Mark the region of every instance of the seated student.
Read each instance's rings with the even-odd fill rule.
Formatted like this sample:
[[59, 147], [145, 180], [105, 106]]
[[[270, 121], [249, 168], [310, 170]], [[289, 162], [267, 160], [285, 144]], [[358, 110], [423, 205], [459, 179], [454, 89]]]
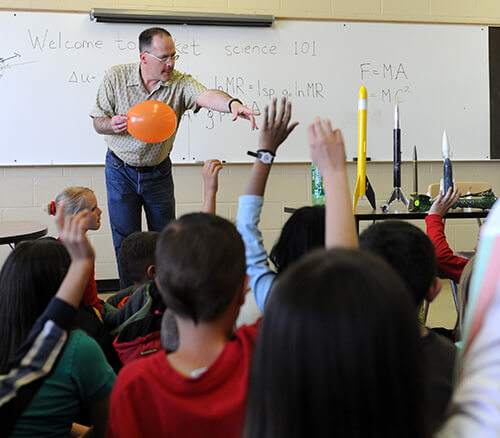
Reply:
[[[101, 223], [101, 217], [102, 211], [98, 206], [96, 197], [94, 193], [91, 189], [84, 187], [68, 187], [58, 194], [55, 200], [50, 202], [45, 209], [49, 215], [55, 216], [62, 203], [65, 203], [65, 215], [74, 215], [86, 208], [89, 212], [87, 216], [86, 230], [99, 230]], [[83, 304], [91, 306], [100, 312], [103, 302], [97, 297], [97, 285], [95, 279], [94, 266], [89, 276], [89, 280], [82, 300]]]
[[[297, 209], [284, 225], [279, 238], [272, 250], [269, 258], [276, 268], [277, 272], [271, 269], [268, 262], [268, 255], [264, 248], [262, 235], [258, 227], [264, 200], [264, 193], [272, 163], [267, 164], [261, 163], [258, 167], [254, 165], [243, 195], [239, 197], [237, 220], [237, 227], [244, 240], [245, 245], [247, 268], [250, 286], [253, 291], [259, 309], [263, 313], [266, 300], [277, 274], [304, 254], [311, 250], [325, 245], [325, 211], [323, 206], [305, 207]], [[276, 149], [269, 146], [264, 147], [259, 143], [259, 149], [264, 149], [276, 156]], [[282, 134], [287, 136], [295, 128], [297, 122], [289, 127], [289, 131]], [[273, 112], [277, 102], [273, 101]]]
[[[435, 251], [431, 241], [423, 231], [407, 222], [400, 220], [380, 221], [367, 228], [359, 237], [360, 248], [373, 253], [384, 259], [401, 277], [411, 295], [415, 308], [415, 316], [425, 300], [431, 301], [437, 296], [441, 289], [441, 282], [436, 276], [436, 264]], [[427, 411], [433, 430], [441, 424], [451, 396], [453, 375], [456, 353], [456, 348], [449, 340], [420, 324], [421, 342], [423, 359], [427, 365], [427, 375], [430, 398]]]
[[[178, 336], [173, 315], [166, 309], [153, 279], [155, 274], [154, 256], [159, 233], [153, 232], [136, 232], [129, 236], [123, 241], [119, 256], [121, 265], [129, 275], [136, 289], [129, 300], [125, 302], [119, 310], [110, 310], [109, 302], [125, 301], [122, 296], [128, 294], [126, 289], [122, 295], [118, 294], [107, 301], [106, 306], [105, 321], [112, 334], [119, 334], [113, 344], [123, 364], [158, 351], [161, 347], [160, 331], [162, 315], [169, 330], [165, 330], [163, 334], [163, 347], [170, 351], [176, 351], [178, 344]], [[204, 198], [202, 210], [211, 213], [215, 213], [216, 203], [216, 195], [218, 188], [218, 176], [223, 164], [218, 160], [212, 159], [206, 161], [203, 167]]]
[[450, 208], [458, 201], [460, 194], [457, 189], [453, 191], [450, 187], [445, 197], [441, 191], [432, 205], [425, 219], [427, 234], [431, 240], [436, 250], [436, 259], [437, 269], [440, 273], [458, 283], [463, 270], [469, 259], [454, 255], [448, 244], [444, 230], [443, 216], [447, 214]]
[[122, 243], [119, 254], [120, 265], [124, 271], [128, 273], [129, 278], [133, 283], [133, 285], [109, 298], [104, 305], [103, 319], [106, 326], [112, 334], [117, 334], [129, 323], [143, 318], [150, 313], [152, 300], [150, 291], [152, 286], [155, 273], [155, 265], [154, 261], [156, 246], [160, 233], [154, 231], [142, 232], [138, 231], [133, 233], [125, 238]]
[[414, 308], [401, 280], [384, 261], [368, 252], [338, 249], [317, 250], [305, 256], [281, 275], [268, 300], [252, 363], [244, 438], [267, 438], [338, 437], [353, 438], [376, 437], [427, 437], [426, 417], [424, 407], [422, 362], [419, 358], [418, 332]]
[[[269, 258], [276, 268], [277, 272], [269, 267], [268, 256], [264, 248], [262, 235], [258, 227], [261, 212], [264, 200], [263, 196], [271, 165], [253, 167], [244, 195], [240, 196], [237, 217], [237, 227], [243, 238], [246, 250], [247, 272], [250, 278], [249, 284], [253, 291], [259, 308], [263, 311], [267, 297], [278, 275], [294, 262], [311, 250], [325, 246], [325, 208], [321, 206], [305, 207], [296, 210], [284, 225], [279, 238], [272, 249]], [[345, 194], [343, 199], [337, 199], [338, 194], [344, 193], [340, 189], [347, 186], [344, 156], [337, 165], [329, 164], [329, 168], [324, 168], [323, 174], [324, 184], [329, 184], [333, 180], [332, 187], [329, 191], [329, 196], [335, 198], [326, 207], [326, 215], [332, 217], [334, 221], [343, 220], [336, 213], [335, 203], [340, 202], [345, 203]], [[315, 154], [322, 153], [317, 157], [320, 169], [324, 161], [331, 163], [325, 156], [326, 149], [321, 150], [316, 146], [317, 140], [320, 136], [321, 123], [317, 122], [309, 127], [309, 137]], [[330, 142], [342, 141], [342, 148], [332, 149], [340, 154], [344, 154], [342, 137], [339, 130], [333, 131], [328, 121], [325, 125], [329, 130]], [[335, 166], [344, 166], [340, 172], [332, 172]], [[337, 236], [327, 236], [327, 240], [334, 241]], [[270, 152], [275, 154], [275, 150], [271, 148]], [[321, 135], [326, 136], [322, 130]], [[291, 129], [296, 126], [292, 124]]]
[[[58, 289], [61, 298], [74, 306], [78, 304], [93, 267], [94, 259], [93, 251], [85, 236], [85, 226], [88, 221], [88, 211], [83, 211], [74, 218], [70, 216], [63, 219], [64, 207], [60, 206], [60, 211], [56, 217], [61, 235], [60, 239], [66, 244], [66, 250], [62, 243], [50, 238], [21, 242], [10, 254], [0, 272], [0, 328], [3, 334], [3, 340], [0, 344], [0, 367], [3, 374], [10, 369], [10, 359], [17, 360], [14, 353], [28, 338], [28, 334]], [[34, 396], [30, 394], [27, 406], [16, 423], [11, 436], [68, 436], [72, 427], [72, 423], [79, 413], [83, 403], [88, 405], [95, 436], [104, 436], [109, 398], [115, 375], [96, 342], [80, 330], [73, 330], [52, 373], [43, 382]], [[27, 383], [34, 377], [27, 374], [16, 385]], [[23, 368], [30, 358], [26, 358], [11, 373]], [[49, 369], [56, 359], [54, 355], [46, 364]], [[59, 311], [65, 307], [58, 303]]]
[[[244, 245], [240, 235], [233, 224], [225, 219], [206, 213], [187, 214], [166, 227], [161, 234], [156, 253], [157, 283], [166, 305], [175, 315], [179, 336], [179, 348], [171, 353], [160, 352], [125, 366], [120, 374], [112, 395], [108, 433], [110, 437], [168, 436], [177, 437], [239, 437], [242, 429], [247, 389], [247, 381], [251, 357], [259, 323], [240, 327], [235, 333], [234, 325], [247, 290], [247, 283]], [[260, 135], [261, 148], [276, 147], [287, 137], [292, 105], [283, 105], [281, 117], [275, 120], [275, 110], [269, 122], [267, 114]], [[254, 166], [268, 166], [257, 161]]]

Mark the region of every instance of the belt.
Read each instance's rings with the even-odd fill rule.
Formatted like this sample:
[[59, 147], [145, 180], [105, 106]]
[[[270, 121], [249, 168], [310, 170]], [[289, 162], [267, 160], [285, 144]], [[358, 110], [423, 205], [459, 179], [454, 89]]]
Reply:
[[114, 152], [109, 149], [110, 154], [118, 161], [121, 163], [125, 166], [138, 172], [150, 172], [155, 171], [158, 165], [150, 166], [134, 166], [130, 165], [119, 158]]

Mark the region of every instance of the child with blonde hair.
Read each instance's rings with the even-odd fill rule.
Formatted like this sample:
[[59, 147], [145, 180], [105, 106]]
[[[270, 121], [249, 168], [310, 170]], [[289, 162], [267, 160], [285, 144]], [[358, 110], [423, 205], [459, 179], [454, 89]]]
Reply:
[[[102, 211], [98, 206], [97, 200], [95, 194], [91, 189], [84, 187], [73, 187], [68, 187], [58, 194], [54, 201], [52, 201], [46, 206], [46, 210], [49, 215], [55, 216], [63, 203], [64, 205], [64, 216], [70, 215], [74, 215], [85, 209], [89, 210], [88, 211], [85, 228], [88, 230], [98, 230], [101, 225], [101, 217]], [[101, 311], [103, 303], [97, 296], [97, 285], [95, 279], [95, 271], [93, 267], [82, 300], [85, 305], [89, 305]]]

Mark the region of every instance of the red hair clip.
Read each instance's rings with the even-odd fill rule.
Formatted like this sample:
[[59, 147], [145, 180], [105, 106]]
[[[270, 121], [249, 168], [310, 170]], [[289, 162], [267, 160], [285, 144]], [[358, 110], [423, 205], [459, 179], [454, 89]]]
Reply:
[[50, 206], [51, 215], [55, 216], [56, 212], [55, 201], [51, 201]]

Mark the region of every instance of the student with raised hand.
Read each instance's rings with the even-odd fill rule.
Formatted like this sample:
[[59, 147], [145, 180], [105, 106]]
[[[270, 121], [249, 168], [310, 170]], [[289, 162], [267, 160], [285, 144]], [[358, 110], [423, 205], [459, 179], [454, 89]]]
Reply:
[[[106, 392], [110, 392], [115, 377], [97, 344], [81, 332], [67, 332], [71, 326], [94, 263], [94, 252], [85, 235], [88, 211], [64, 217], [64, 207], [62, 203], [55, 219], [60, 233], [60, 239], [64, 244], [50, 238], [20, 243], [10, 254], [0, 272], [1, 287], [0, 292], [0, 327], [4, 336], [1, 348], [2, 372], [10, 371], [8, 375], [0, 379], [1, 386], [0, 401], [2, 408], [2, 430], [7, 433], [15, 425], [12, 436], [68, 436], [72, 423], [83, 401], [89, 402], [94, 436], [103, 436], [107, 414], [107, 403]], [[93, 365], [90, 370], [84, 371], [90, 359]], [[79, 354], [79, 363], [74, 363]]]
[[427, 234], [431, 240], [436, 250], [436, 258], [437, 268], [440, 273], [458, 283], [461, 275], [468, 261], [466, 258], [455, 255], [449, 246], [445, 235], [443, 218], [448, 212], [452, 206], [456, 204], [460, 196], [457, 188], [454, 190], [450, 187], [444, 196], [441, 190], [433, 203], [425, 219]]
[[[273, 161], [279, 147], [299, 123], [290, 123], [292, 104], [283, 97], [280, 111], [277, 116], [277, 99], [273, 99], [270, 114], [268, 105], [266, 106], [259, 138], [258, 151], [262, 151], [268, 159], [257, 158], [254, 163], [243, 195], [239, 197], [239, 201], [237, 217], [237, 227], [244, 240], [247, 265], [247, 273], [250, 278], [250, 286], [254, 293], [255, 299], [261, 312], [263, 312], [266, 299], [276, 276], [275, 272], [269, 268], [268, 256], [264, 248], [262, 235], [258, 227], [261, 212], [264, 200], [264, 192]], [[282, 231], [282, 236], [293, 238], [299, 234], [296, 228], [300, 227], [300, 221], [294, 219], [303, 216], [310, 219], [309, 223], [320, 224], [320, 227], [306, 227], [307, 234], [300, 235], [301, 242], [296, 245], [301, 253], [303, 247], [316, 247], [322, 245], [324, 241], [324, 213], [322, 208], [310, 208], [296, 214], [289, 220], [291, 227], [285, 225]], [[295, 258], [295, 253], [288, 254], [287, 244], [278, 241], [271, 253], [271, 260], [280, 265], [278, 269], [282, 268]]]
[[[278, 275], [286, 270], [288, 266], [313, 249], [326, 246], [330, 247], [335, 245], [353, 248], [357, 248], [357, 238], [352, 210], [345, 209], [351, 205], [348, 190], [343, 139], [340, 130], [333, 130], [330, 122], [317, 119], [308, 129], [312, 160], [317, 163], [324, 180], [326, 199], [326, 220], [324, 207], [303, 207], [295, 211], [285, 224], [278, 240], [271, 251], [269, 258], [277, 269], [277, 273], [270, 268], [267, 254], [263, 246], [262, 236], [258, 226], [260, 215], [264, 200], [263, 196], [271, 165], [263, 163], [257, 159], [254, 164], [244, 195], [240, 196], [237, 220], [237, 226], [245, 242], [247, 263], [247, 272], [250, 278], [250, 286], [254, 293], [259, 309], [263, 311], [267, 297]], [[281, 117], [288, 124], [291, 117], [291, 103], [282, 100]], [[296, 122], [288, 127], [286, 134], [272, 151], [275, 155], [278, 147], [296, 126]], [[260, 139], [259, 148], [265, 148], [268, 138], [264, 134], [264, 126]], [[273, 103], [273, 112], [275, 113], [276, 99]]]

